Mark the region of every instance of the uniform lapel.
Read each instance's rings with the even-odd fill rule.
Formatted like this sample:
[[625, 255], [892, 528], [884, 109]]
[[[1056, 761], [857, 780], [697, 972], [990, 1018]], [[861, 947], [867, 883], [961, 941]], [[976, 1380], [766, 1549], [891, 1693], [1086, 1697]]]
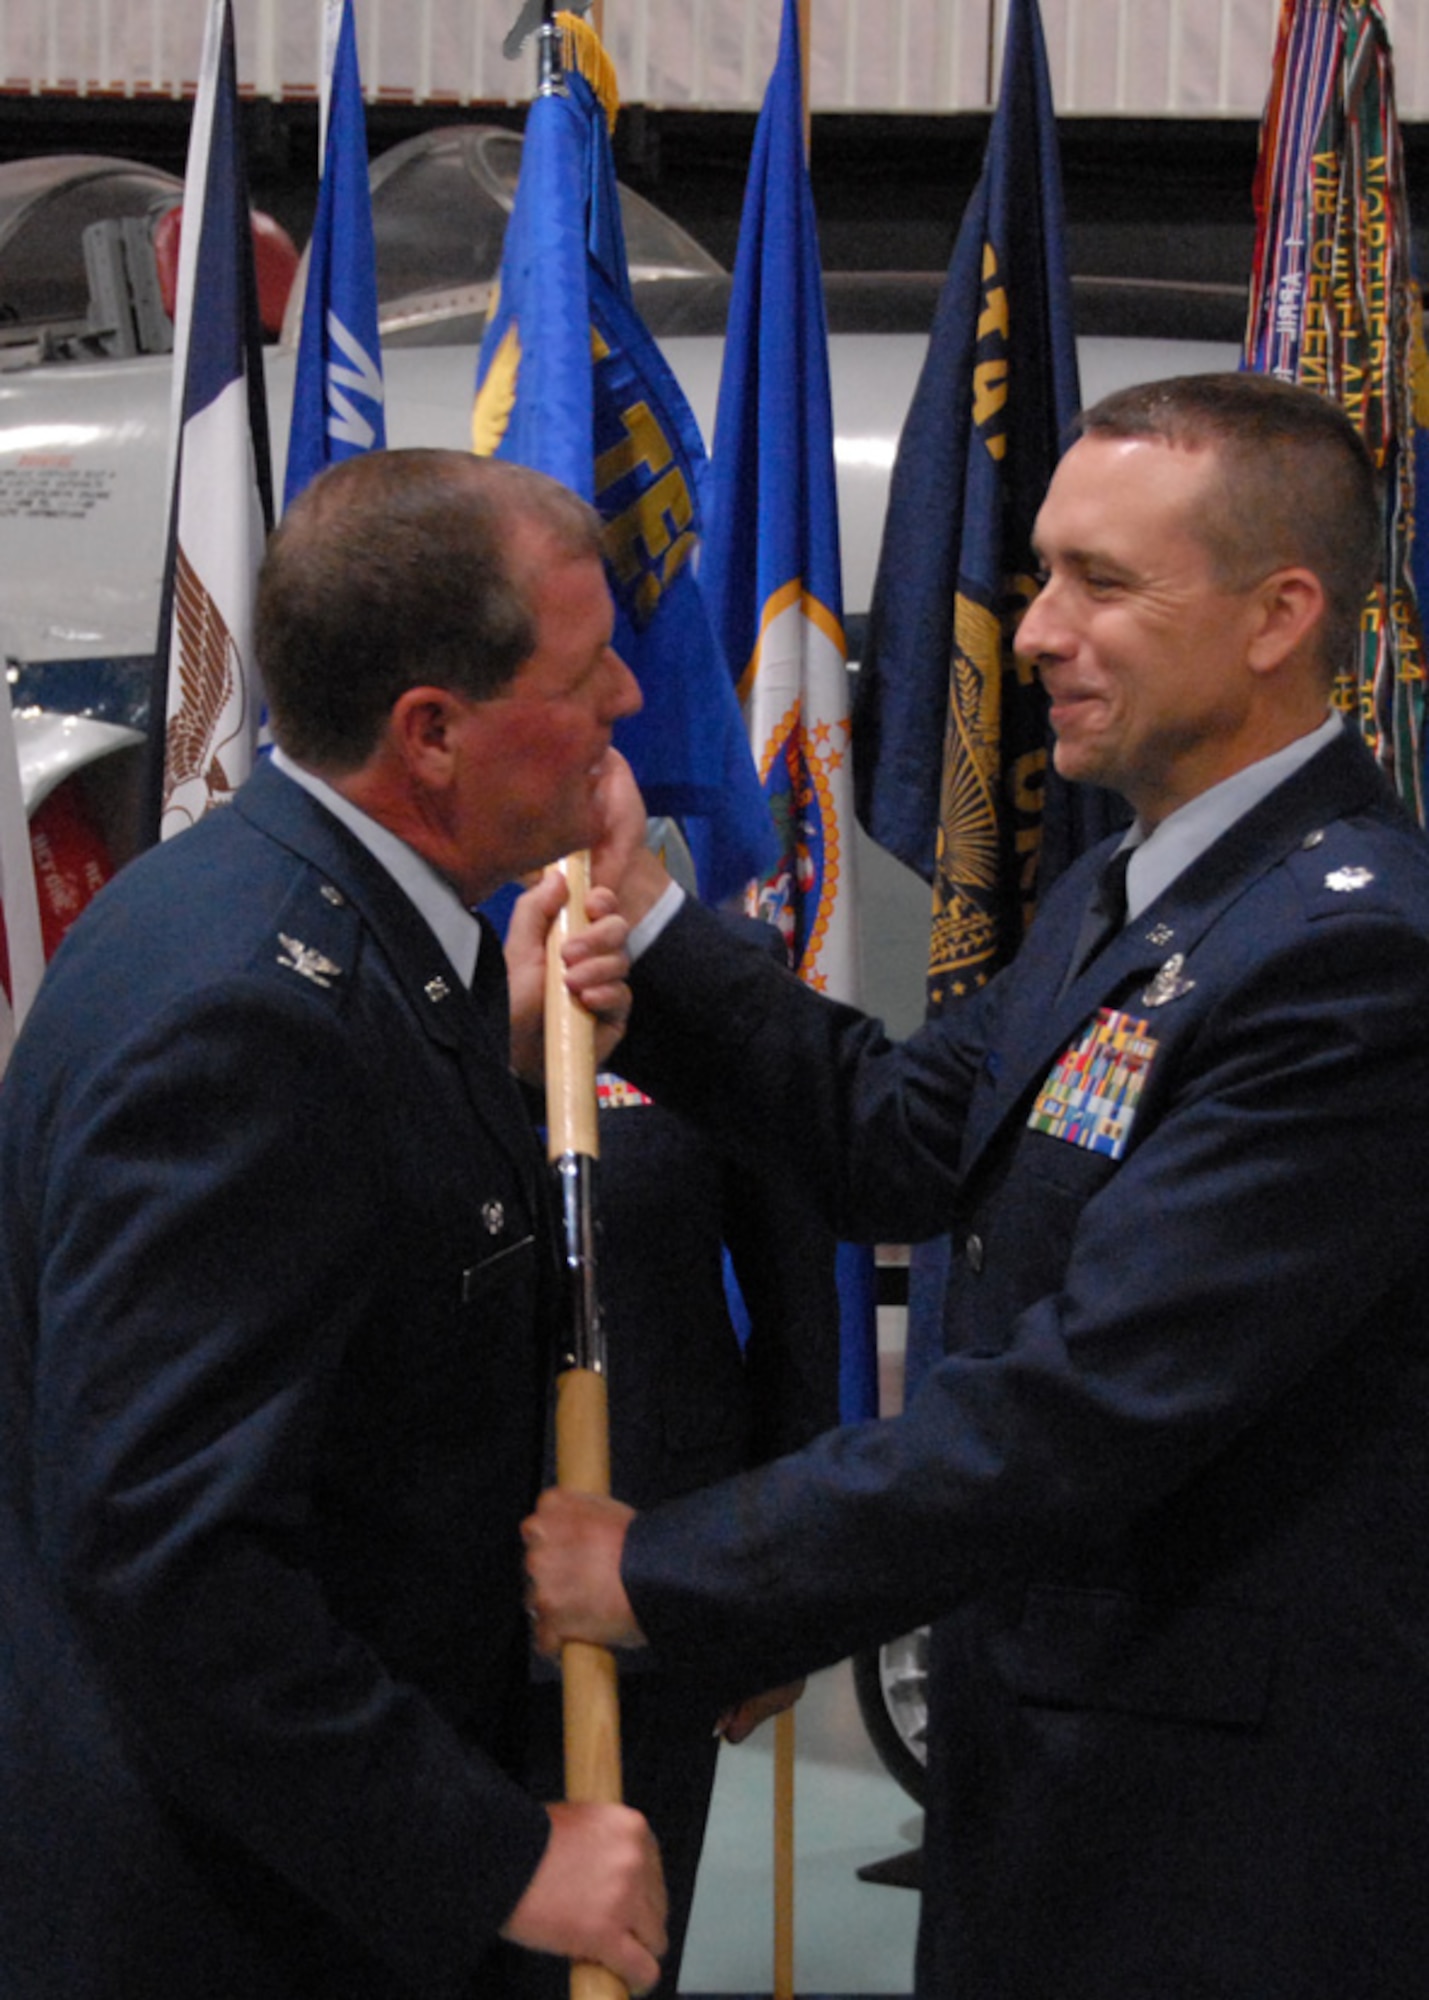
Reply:
[[475, 994], [467, 990], [430, 928], [403, 891], [351, 833], [313, 797], [263, 761], [233, 802], [258, 828], [310, 864], [323, 879], [323, 895], [335, 895], [353, 905], [375, 941], [389, 977], [404, 994], [417, 1023], [432, 1042], [450, 1053], [459, 1068], [472, 1112], [517, 1167], [531, 1194], [534, 1214], [541, 1207], [534, 1184], [539, 1178], [539, 1153], [522, 1093], [510, 1071], [506, 980], [499, 938], [484, 924]]

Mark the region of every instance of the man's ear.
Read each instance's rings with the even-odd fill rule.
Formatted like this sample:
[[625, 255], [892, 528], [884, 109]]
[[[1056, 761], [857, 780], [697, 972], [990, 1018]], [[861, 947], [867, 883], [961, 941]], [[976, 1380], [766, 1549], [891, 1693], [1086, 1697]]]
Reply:
[[387, 731], [390, 744], [411, 776], [428, 789], [441, 789], [450, 779], [454, 765], [456, 728], [461, 718], [462, 705], [449, 690], [427, 685], [408, 688], [397, 699], [389, 713]]
[[1256, 587], [1257, 622], [1248, 647], [1248, 662], [1255, 672], [1273, 671], [1312, 640], [1328, 608], [1326, 592], [1317, 574], [1305, 567], [1295, 566], [1274, 571]]

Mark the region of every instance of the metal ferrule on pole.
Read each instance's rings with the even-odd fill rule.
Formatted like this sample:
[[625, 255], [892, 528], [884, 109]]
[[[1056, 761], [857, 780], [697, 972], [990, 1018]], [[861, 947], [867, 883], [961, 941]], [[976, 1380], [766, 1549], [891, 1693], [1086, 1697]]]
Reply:
[[606, 1364], [604, 1332], [597, 1297], [594, 1187], [596, 1160], [583, 1153], [563, 1152], [552, 1162], [559, 1196], [566, 1293], [565, 1333], [561, 1367], [576, 1367], [604, 1375]]
[[564, 75], [561, 61], [559, 31], [556, 21], [553, 0], [544, 0], [541, 24], [537, 31], [538, 78], [537, 94], [543, 96], [558, 94], [563, 90]]

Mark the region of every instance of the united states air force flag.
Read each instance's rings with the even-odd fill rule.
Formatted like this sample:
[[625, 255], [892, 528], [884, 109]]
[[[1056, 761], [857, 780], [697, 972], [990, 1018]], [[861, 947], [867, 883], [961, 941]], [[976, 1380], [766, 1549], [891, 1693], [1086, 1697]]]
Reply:
[[1050, 770], [1045, 698], [1033, 672], [1012, 654], [1012, 634], [1035, 587], [1030, 531], [1079, 401], [1055, 122], [1036, 0], [1011, 0], [1000, 93], [979, 183], [965, 213], [896, 461], [855, 711], [858, 813], [873, 837], [933, 883], [928, 1002], [934, 1011], [983, 984], [1015, 952], [1043, 887], [1092, 833]]
[[1424, 819], [1423, 740], [1425, 649], [1415, 570], [1417, 463], [1425, 455], [1420, 434], [1429, 416], [1429, 365], [1425, 358], [1420, 294], [1412, 271], [1408, 196], [1389, 41], [1377, 0], [1283, 0], [1256, 175], [1257, 236], [1244, 355], [1246, 366], [1316, 389], [1342, 406], [1358, 427], [1381, 475], [1385, 522], [1381, 573], [1362, 620], [1360, 652], [1337, 686], [1336, 703], [1354, 717], [1408, 807]]
[[154, 743], [150, 832], [167, 838], [227, 799], [252, 767], [261, 703], [252, 656], [252, 611], [256, 573], [272, 517], [267, 420], [248, 196], [239, 125], [232, 15], [229, 0], [211, 0], [187, 163], [175, 320], [175, 406], [171, 517], [152, 702]]
[[327, 464], [385, 445], [384, 390], [379, 343], [375, 252], [364, 114], [352, 0], [327, 0], [325, 18], [326, 123], [319, 202], [311, 239], [284, 485], [285, 507]]
[[613, 73], [592, 30], [565, 13], [560, 16], [566, 71], [558, 91], [538, 96], [530, 106], [517, 191], [504, 246], [498, 298], [491, 309], [478, 363], [473, 448], [545, 470], [594, 502], [608, 524], [609, 573], [617, 612], [615, 644], [639, 679], [645, 707], [616, 726], [616, 744], [629, 759], [651, 812], [679, 817], [698, 862], [701, 894], [722, 897], [768, 864], [773, 835], [737, 703], [691, 569], [701, 527], [698, 488], [705, 450], [685, 398], [632, 302], [607, 120], [615, 104]]
[[[852, 770], [828, 352], [816, 222], [804, 148], [800, 41], [795, 0], [785, 0], [779, 50], [755, 134], [738, 246], [711, 462], [706, 484], [707, 526], [699, 578], [738, 690], [759, 772], [772, 807], [780, 848], [774, 866], [749, 886], [747, 908], [783, 929], [791, 963], [807, 984], [854, 1002], [859, 984]], [[877, 1413], [875, 1316], [871, 1251], [848, 1245], [840, 1252], [841, 1354], [840, 1410], [845, 1421]]]

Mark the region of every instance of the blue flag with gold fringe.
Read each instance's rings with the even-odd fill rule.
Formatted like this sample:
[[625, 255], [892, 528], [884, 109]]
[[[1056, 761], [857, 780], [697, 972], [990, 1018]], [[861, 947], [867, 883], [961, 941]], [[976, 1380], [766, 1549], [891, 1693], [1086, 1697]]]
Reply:
[[[772, 869], [749, 886], [746, 908], [782, 929], [792, 965], [802, 980], [842, 1000], [857, 1002], [859, 978], [849, 701], [843, 616], [830, 378], [817, 227], [803, 141], [802, 66], [795, 0], [784, 0], [780, 45], [755, 135], [740, 231], [706, 498], [707, 528], [699, 578], [738, 689], [761, 780], [771, 803], [781, 851]], [[846, 1422], [877, 1414], [876, 1313], [872, 1252], [848, 1244], [839, 1250], [841, 1415]]]
[[560, 91], [535, 98], [528, 117], [520, 176], [503, 252], [498, 298], [490, 313], [478, 363], [473, 448], [542, 469], [592, 500], [608, 523], [608, 568], [617, 617], [614, 643], [640, 682], [645, 706], [616, 728], [616, 744], [629, 759], [650, 811], [680, 818], [699, 861], [701, 895], [722, 898], [770, 864], [774, 836], [733, 688], [690, 565], [700, 534], [698, 491], [705, 450], [685, 397], [632, 301], [604, 101], [615, 104], [613, 73], [592, 30], [565, 14], [559, 16], [567, 70]]

